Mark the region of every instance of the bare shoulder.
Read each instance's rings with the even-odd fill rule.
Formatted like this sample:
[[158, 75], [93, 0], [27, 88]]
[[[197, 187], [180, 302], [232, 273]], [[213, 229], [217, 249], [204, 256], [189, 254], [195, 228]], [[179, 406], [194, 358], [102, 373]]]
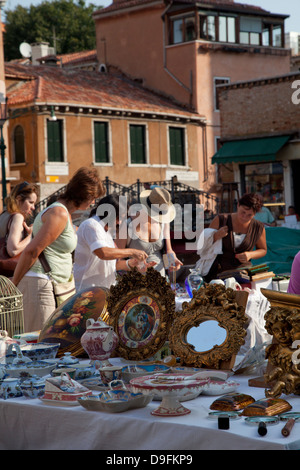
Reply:
[[219, 216], [217, 216], [219, 215], [215, 216], [213, 220], [211, 222], [209, 226], [209, 228], [218, 229], [219, 227]]

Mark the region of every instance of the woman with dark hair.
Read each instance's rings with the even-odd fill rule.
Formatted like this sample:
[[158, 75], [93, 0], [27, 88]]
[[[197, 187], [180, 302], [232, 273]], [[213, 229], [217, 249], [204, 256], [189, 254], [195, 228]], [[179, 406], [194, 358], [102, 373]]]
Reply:
[[[211, 236], [211, 244], [219, 243], [220, 248], [209, 270], [205, 275], [205, 281], [208, 282], [216, 277], [220, 272], [251, 265], [251, 259], [258, 259], [263, 257], [267, 254], [266, 234], [265, 229], [263, 224], [254, 218], [255, 214], [261, 209], [262, 203], [258, 195], [252, 193], [243, 195], [238, 202], [237, 212], [230, 214], [221, 214], [216, 216], [211, 223], [209, 227]], [[199, 255], [204, 254], [205, 246], [199, 252]]]
[[148, 256], [144, 251], [131, 248], [117, 248], [114, 239], [120, 223], [122, 219], [127, 213], [127, 207], [122, 207], [119, 201], [119, 196], [115, 195], [108, 195], [100, 200], [96, 209], [92, 210], [89, 218], [80, 224], [77, 232], [78, 240], [77, 246], [75, 251], [74, 266], [74, 274], [76, 289], [79, 290], [94, 285], [108, 288], [115, 283], [117, 270], [123, 270], [127, 271], [136, 266], [136, 268], [141, 261], [145, 269], [152, 264], [145, 263]]
[[72, 275], [72, 253], [75, 249], [77, 242], [77, 237], [72, 223], [71, 214], [78, 210], [85, 210], [92, 204], [95, 199], [104, 195], [104, 190], [97, 169], [83, 167], [78, 170], [69, 182], [64, 193], [53, 203], [36, 216], [33, 226], [33, 238], [22, 253], [14, 273], [13, 282], [23, 294], [24, 325], [26, 332], [40, 330], [48, 318], [56, 308], [52, 282], [49, 276], [45, 272], [38, 256], [43, 252], [51, 270], [51, 278], [58, 283], [68, 282]]
[[24, 182], [15, 186], [5, 200], [5, 204], [6, 208], [0, 216], [0, 238], [7, 236], [6, 246], [7, 252], [10, 257], [15, 257], [21, 253], [31, 240], [32, 227], [27, 225], [33, 213], [37, 199], [38, 194], [36, 185]]

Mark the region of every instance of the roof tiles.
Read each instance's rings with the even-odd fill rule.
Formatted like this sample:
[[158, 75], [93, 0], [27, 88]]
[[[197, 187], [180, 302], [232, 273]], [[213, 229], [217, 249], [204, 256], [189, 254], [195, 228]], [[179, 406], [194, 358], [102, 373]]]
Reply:
[[18, 78], [25, 81], [7, 89], [8, 102], [11, 107], [16, 106], [32, 104], [73, 105], [89, 106], [143, 112], [170, 114], [197, 118], [198, 114], [190, 111], [168, 99], [147, 89], [136, 83], [120, 75], [81, 70], [75, 70], [52, 66], [28, 66], [6, 63], [5, 68], [6, 78]]

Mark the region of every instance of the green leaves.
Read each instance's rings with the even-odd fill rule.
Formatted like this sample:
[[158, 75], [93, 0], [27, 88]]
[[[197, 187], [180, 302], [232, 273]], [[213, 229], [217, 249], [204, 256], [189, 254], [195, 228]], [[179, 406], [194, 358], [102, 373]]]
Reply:
[[85, 0], [45, 0], [39, 5], [26, 8], [19, 5], [13, 10], [6, 10], [6, 21], [4, 37], [4, 52], [6, 61], [20, 58], [19, 45], [24, 41], [30, 44], [37, 42], [48, 42], [51, 47], [55, 47], [57, 54], [63, 54], [95, 49], [95, 25], [91, 14], [99, 7], [91, 3], [87, 6]]

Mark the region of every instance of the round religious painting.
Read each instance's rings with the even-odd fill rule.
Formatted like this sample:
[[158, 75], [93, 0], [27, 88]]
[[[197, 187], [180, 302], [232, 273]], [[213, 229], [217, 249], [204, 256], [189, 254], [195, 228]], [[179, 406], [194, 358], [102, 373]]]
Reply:
[[136, 296], [129, 300], [124, 306], [118, 318], [117, 328], [119, 337], [124, 346], [135, 349], [138, 348], [142, 348], [149, 343], [151, 343], [157, 332], [160, 322], [160, 313], [158, 305], [154, 299], [147, 295], [142, 295], [140, 296]]

